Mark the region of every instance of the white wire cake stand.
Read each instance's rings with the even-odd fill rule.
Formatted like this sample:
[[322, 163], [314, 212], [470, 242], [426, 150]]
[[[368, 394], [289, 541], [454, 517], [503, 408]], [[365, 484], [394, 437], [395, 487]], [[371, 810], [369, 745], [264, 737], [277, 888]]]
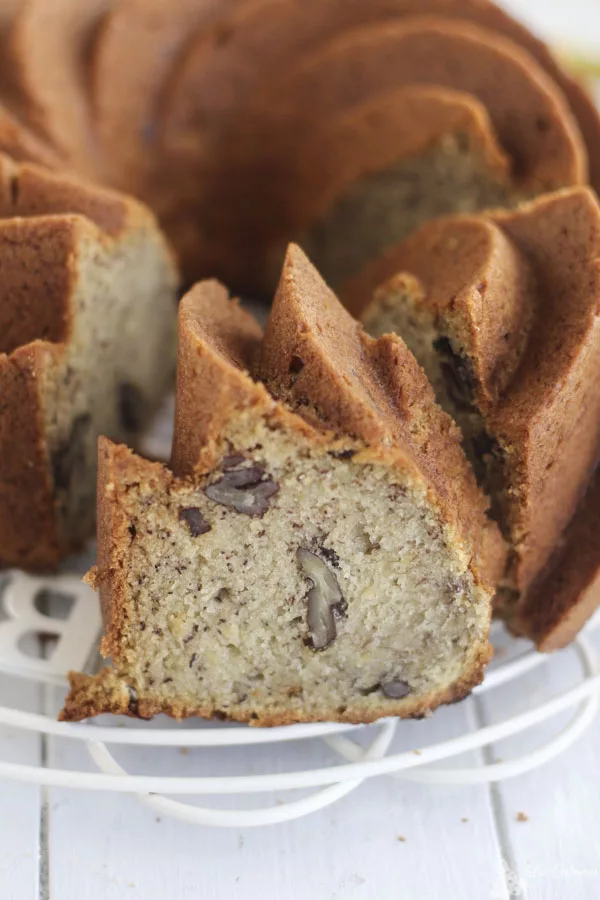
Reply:
[[[533, 697], [528, 710], [493, 724], [480, 724], [475, 729], [431, 744], [397, 752], [391, 745], [405, 724], [397, 719], [385, 719], [371, 726], [320, 724], [262, 728], [203, 722], [175, 724], [161, 717], [149, 723], [115, 721], [108, 718], [76, 724], [58, 722], [54, 716], [0, 706], [0, 725], [49, 737], [61, 737], [84, 743], [98, 771], [91, 772], [33, 766], [0, 760], [0, 777], [41, 785], [132, 794], [155, 812], [197, 824], [230, 827], [267, 825], [294, 819], [332, 804], [374, 776], [390, 776], [415, 781], [444, 784], [474, 784], [498, 781], [530, 771], [560, 754], [583, 734], [596, 717], [600, 700], [600, 661], [588, 633], [600, 623], [599, 614], [566, 652], [577, 656], [579, 681], [539, 705]], [[66, 687], [66, 672], [72, 669], [94, 671], [98, 664], [97, 642], [100, 630], [100, 614], [95, 593], [81, 582], [80, 572], [36, 579], [15, 570], [1, 575], [0, 586], [0, 675], [32, 680], [42, 685]], [[198, 748], [206, 753], [222, 747], [223, 760], [232, 753], [227, 768], [235, 774], [207, 775], [200, 762], [197, 776], [130, 774], [114, 757], [115, 748], [127, 746], [141, 748]], [[540, 654], [519, 642], [508, 639], [499, 623], [492, 628], [494, 644], [503, 644], [484, 681], [474, 692], [477, 696], [507, 685], [518, 692], [521, 679], [534, 669], [558, 664], [556, 656]], [[566, 724], [534, 749], [510, 760], [496, 761], [484, 753], [484, 765], [462, 764], [464, 755], [540, 725], [564, 712], [573, 712]], [[304, 742], [308, 767], [291, 771], [269, 771], [257, 775], [246, 756], [252, 749], [269, 748], [278, 747], [282, 755], [287, 742]], [[243, 798], [267, 792], [303, 792], [303, 796], [255, 808], [222, 809], [197, 805], [164, 795], [196, 795]], [[171, 409], [165, 410], [143, 449], [149, 455], [164, 457], [170, 444]]]

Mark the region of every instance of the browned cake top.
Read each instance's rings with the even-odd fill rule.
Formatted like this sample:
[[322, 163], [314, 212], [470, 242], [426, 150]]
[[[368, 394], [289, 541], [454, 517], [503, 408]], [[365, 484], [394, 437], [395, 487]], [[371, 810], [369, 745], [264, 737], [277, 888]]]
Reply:
[[535, 278], [527, 260], [492, 220], [479, 216], [463, 216], [435, 220], [367, 266], [361, 275], [349, 282], [342, 296], [349, 309], [358, 313], [373, 294], [375, 286], [382, 286], [381, 297], [408, 279], [417, 278], [415, 290], [421, 294], [421, 305], [431, 313], [436, 321], [452, 322], [455, 339], [467, 350], [476, 385], [478, 405], [486, 409], [496, 406], [500, 396], [511, 381], [520, 362], [522, 349], [532, 324], [535, 302]]
[[[250, 53], [256, 67], [239, 86], [236, 78], [247, 68], [242, 56], [229, 60], [230, 47], [242, 38], [235, 29], [218, 56], [209, 41], [198, 52], [198, 65], [206, 77], [191, 77], [172, 90], [166, 107], [164, 140], [174, 192], [185, 196], [187, 215], [164, 194], [157, 202], [180, 253], [184, 270], [215, 274], [245, 291], [269, 291], [290, 237], [301, 243], [302, 231], [327, 213], [338, 196], [363, 178], [424, 154], [444, 134], [465, 134], [484, 158], [482, 177], [503, 182], [504, 195], [465, 207], [508, 205], [521, 197], [587, 181], [587, 157], [580, 131], [559, 88], [534, 58], [518, 45], [470, 22], [402, 14], [391, 21], [370, 20], [359, 27], [334, 31], [294, 61], [283, 59], [275, 77], [265, 80], [243, 105], [238, 97], [268, 64]], [[363, 118], [362, 106], [378, 103], [385, 94], [409, 87], [427, 88], [429, 92], [396, 109]], [[478, 108], [450, 109], [447, 92], [467, 94]], [[426, 206], [437, 185], [433, 184], [412, 200], [415, 206]], [[334, 278], [322, 259], [313, 255], [327, 275]], [[341, 117], [339, 132], [332, 126]], [[445, 211], [437, 208], [426, 217]]]
[[597, 301], [600, 284], [597, 261], [600, 256], [600, 209], [595, 195], [587, 188], [572, 188], [541, 197], [517, 210], [446, 218], [426, 223], [419, 231], [369, 264], [357, 278], [350, 280], [341, 293], [349, 308], [358, 313], [371, 301], [376, 288], [403, 272], [416, 276], [427, 297], [427, 307], [438, 313], [454, 314], [470, 323], [478, 339], [481, 362], [497, 360], [498, 326], [509, 308], [534, 304], [536, 317], [522, 365], [501, 398], [493, 419], [514, 431], [519, 426], [528, 428], [533, 415], [545, 409], [552, 399], [556, 388], [567, 377], [589, 334], [596, 327]]

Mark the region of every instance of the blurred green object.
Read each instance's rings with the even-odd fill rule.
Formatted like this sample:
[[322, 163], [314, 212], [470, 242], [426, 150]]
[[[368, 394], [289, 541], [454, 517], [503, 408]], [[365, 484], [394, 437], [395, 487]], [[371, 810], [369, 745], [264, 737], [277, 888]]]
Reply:
[[597, 57], [593, 55], [593, 51], [587, 51], [575, 46], [556, 46], [555, 49], [557, 55], [568, 68], [576, 75], [588, 81], [596, 81], [600, 79], [600, 52]]

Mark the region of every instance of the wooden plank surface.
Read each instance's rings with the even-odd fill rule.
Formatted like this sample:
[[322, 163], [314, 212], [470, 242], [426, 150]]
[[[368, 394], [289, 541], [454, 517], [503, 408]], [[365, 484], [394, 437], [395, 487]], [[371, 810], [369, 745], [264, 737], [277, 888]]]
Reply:
[[[395, 900], [399, 898], [458, 900], [506, 899], [501, 860], [489, 794], [485, 787], [442, 789], [382, 778], [371, 781], [332, 807], [298, 821], [256, 829], [200, 829], [156, 815], [130, 798], [51, 790], [49, 823], [52, 896], [64, 900], [119, 900], [128, 896], [156, 900], [167, 897], [247, 900], [264, 896], [287, 900], [322, 898]], [[282, 771], [310, 767], [336, 759], [335, 754], [315, 740], [271, 747], [229, 750], [158, 750], [137, 748], [119, 749], [116, 756], [130, 772], [168, 774], [204, 774]], [[470, 702], [443, 710], [430, 721], [404, 723], [392, 749], [413, 749], [475, 727]], [[49, 764], [61, 767], [92, 768], [84, 748], [71, 742], [51, 740], [49, 750]], [[212, 797], [204, 800], [229, 809], [240, 803], [237, 797], [220, 802]], [[263, 804], [280, 803], [285, 797], [273, 794], [259, 797]], [[471, 852], [475, 842], [479, 853]]]
[[[512, 874], [515, 895], [533, 900], [564, 900], [571, 897], [580, 900], [596, 900], [600, 895], [600, 780], [598, 761], [600, 757], [600, 722], [597, 718], [584, 737], [560, 757], [536, 770], [498, 784], [492, 798], [497, 804], [501, 822], [499, 838], [502, 845], [507, 871]], [[556, 655], [540, 668], [519, 680], [518, 689], [494, 690], [478, 701], [482, 724], [497, 722], [531, 708], [560, 693], [580, 679], [581, 671], [576, 652], [569, 650]], [[569, 712], [493, 746], [493, 759], [509, 759], [535, 749], [565, 726], [574, 713]], [[592, 643], [600, 654], [600, 629], [592, 635]]]
[[[0, 898], [8, 900], [38, 900], [39, 894], [40, 861], [43, 857], [40, 852], [41, 817], [43, 790], [31, 785], [19, 785], [0, 779]], [[38, 735], [0, 726], [0, 759], [7, 762], [37, 766], [41, 764], [42, 740]], [[39, 713], [41, 694], [40, 686], [18, 679], [0, 675], [0, 705]]]

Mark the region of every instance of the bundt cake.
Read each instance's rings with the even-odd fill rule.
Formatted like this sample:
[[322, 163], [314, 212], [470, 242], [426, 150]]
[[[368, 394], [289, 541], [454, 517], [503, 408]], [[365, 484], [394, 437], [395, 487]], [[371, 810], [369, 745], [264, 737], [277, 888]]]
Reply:
[[491, 593], [504, 561], [504, 547], [461, 449], [458, 430], [435, 403], [430, 385], [402, 341], [391, 336], [372, 341], [345, 311], [298, 248], [290, 249], [264, 339], [257, 324], [215, 280], [197, 285], [181, 303], [176, 425], [171, 471], [107, 441], [100, 443], [99, 562], [90, 579], [100, 589], [106, 629], [102, 647], [113, 663], [94, 677], [74, 674], [62, 719], [78, 719], [107, 711], [145, 717], [155, 714], [215, 716], [265, 725], [324, 720], [364, 722], [386, 715], [413, 716], [465, 695], [480, 679], [489, 654], [487, 641]]
[[[415, 169], [431, 170], [431, 179], [417, 178], [421, 201], [409, 194], [380, 238], [395, 243], [430, 213], [439, 212], [434, 199], [441, 185], [451, 212], [491, 203], [511, 206], [542, 191], [585, 182], [588, 161], [594, 186], [600, 186], [600, 122], [591, 101], [529, 32], [488, 0], [248, 0], [93, 0], [85, 5], [74, 0], [25, 0], [5, 33], [7, 63], [0, 81], [0, 97], [14, 119], [61, 157], [63, 166], [105, 184], [132, 192], [152, 206], [177, 251], [188, 279], [216, 275], [245, 290], [271, 290], [288, 239], [301, 240], [331, 283], [352, 274], [342, 258], [349, 237], [339, 225], [347, 222], [347, 205], [367, 218], [381, 196], [381, 183], [402, 189]], [[304, 202], [302, 178], [295, 176], [336, 126], [328, 120], [362, 115], [360, 107], [379, 103], [384, 93], [418, 85], [470, 94], [487, 112], [487, 144], [496, 144], [506, 158], [505, 192], [498, 199], [494, 177], [488, 190], [473, 191], [445, 174], [453, 153], [445, 155], [440, 148], [464, 143], [466, 137], [447, 119], [435, 134], [430, 126], [430, 146], [388, 148], [384, 158], [358, 156], [353, 164], [357, 182], [324, 186], [332, 206], [309, 209]], [[334, 174], [339, 142], [332, 138], [331, 156], [323, 155], [324, 169]], [[379, 135], [372, 120], [373, 143], [385, 146], [394, 132]], [[372, 249], [369, 243], [359, 256], [362, 261]], [[486, 180], [478, 169], [480, 189]]]
[[118, 439], [134, 439], [163, 395], [173, 374], [176, 273], [170, 252], [152, 216], [143, 206], [122, 196], [31, 164], [18, 164], [0, 154], [0, 565], [45, 570], [54, 568], [66, 554], [80, 546], [93, 530], [98, 434], [106, 434]]
[[[598, 462], [600, 443], [600, 329], [597, 316], [600, 299], [600, 206], [589, 188], [573, 188], [540, 198], [514, 212], [441, 219], [427, 224], [379, 260], [372, 263], [347, 289], [348, 304], [355, 310], [379, 283], [374, 303], [364, 313], [365, 328], [374, 336], [395, 332], [401, 335], [424, 367], [444, 408], [451, 413], [462, 428], [465, 446], [484, 487], [492, 497], [494, 513], [512, 548], [500, 595], [502, 613], [521, 632], [550, 647], [570, 640], [582, 585], [587, 587], [590, 554], [583, 541], [571, 536], [586, 528], [594, 502], [585, 497], [581, 513], [575, 513]], [[547, 568], [564, 539], [571, 558], [560, 579], [549, 578]], [[568, 584], [566, 571], [577, 572], [580, 548], [585, 564]], [[600, 548], [595, 546], [596, 565], [600, 565]], [[558, 558], [566, 559], [564, 545]]]

